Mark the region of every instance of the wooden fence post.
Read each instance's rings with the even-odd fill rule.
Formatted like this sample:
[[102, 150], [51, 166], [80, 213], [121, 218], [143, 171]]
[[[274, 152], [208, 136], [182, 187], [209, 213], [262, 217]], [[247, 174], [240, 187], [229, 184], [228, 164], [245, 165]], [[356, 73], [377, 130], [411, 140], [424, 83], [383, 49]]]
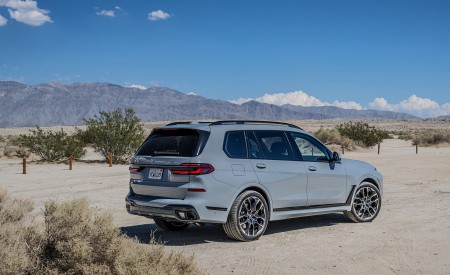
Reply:
[[418, 154], [418, 144], [416, 144], [416, 154]]
[[23, 158], [23, 174], [26, 174], [27, 173], [26, 169], [27, 171], [26, 164], [27, 166], [26, 159], [27, 158]]
[[112, 167], [112, 154], [110, 153], [108, 157], [109, 168], [110, 167]]
[[72, 170], [72, 157], [69, 157], [69, 170]]
[[344, 146], [341, 146], [342, 152], [343, 156], [345, 152]]
[[378, 156], [380, 153], [380, 143], [378, 143]]

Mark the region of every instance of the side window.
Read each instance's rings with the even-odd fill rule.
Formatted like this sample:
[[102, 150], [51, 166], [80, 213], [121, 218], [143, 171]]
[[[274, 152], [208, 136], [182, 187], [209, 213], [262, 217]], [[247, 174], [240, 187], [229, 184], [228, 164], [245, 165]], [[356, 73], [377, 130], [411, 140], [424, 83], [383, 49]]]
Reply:
[[286, 136], [284, 132], [280, 131], [254, 131], [255, 135], [258, 140], [264, 155], [266, 159], [283, 160], [294, 160], [293, 154]]
[[311, 138], [306, 135], [291, 132], [290, 134], [298, 148], [298, 149], [303, 160], [308, 161], [314, 162], [319, 161], [328, 161], [328, 154], [326, 148], [321, 144], [312, 138]]
[[259, 147], [256, 139], [252, 131], [246, 131], [247, 139], [248, 157], [251, 159], [259, 159], [263, 158], [263, 155]]
[[226, 154], [231, 158], [247, 158], [247, 152], [244, 131], [230, 131], [225, 134], [224, 144], [223, 149]]

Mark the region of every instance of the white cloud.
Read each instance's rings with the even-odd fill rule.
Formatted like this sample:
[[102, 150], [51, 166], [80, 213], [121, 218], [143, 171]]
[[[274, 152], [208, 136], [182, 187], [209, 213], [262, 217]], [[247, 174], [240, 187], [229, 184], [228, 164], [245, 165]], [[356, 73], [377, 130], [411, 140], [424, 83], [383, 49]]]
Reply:
[[123, 9], [119, 6], [115, 6], [115, 9], [120, 10], [121, 10]]
[[338, 101], [334, 101], [334, 102], [330, 104], [331, 103], [325, 103], [325, 105], [330, 106], [334, 106], [345, 109], [350, 109], [361, 110], [365, 109], [362, 105], [356, 102], [352, 101], [342, 102]]
[[0, 0], [0, 6], [4, 6], [8, 8], [9, 13], [12, 18], [19, 22], [34, 26], [39, 26], [47, 22], [53, 22], [48, 15], [49, 12], [50, 11], [38, 8], [36, 1], [30, 0], [22, 1], [24, 0]]
[[8, 20], [4, 17], [0, 15], [0, 26], [2, 26], [6, 25]]
[[173, 16], [161, 10], [155, 10], [157, 11], [153, 11], [148, 14], [148, 19], [152, 21], [162, 20], [166, 20]]
[[360, 110], [364, 109], [359, 103], [351, 101], [347, 102], [334, 101], [333, 103], [324, 102], [313, 96], [309, 95], [302, 91], [295, 91], [293, 92], [285, 93], [267, 94], [267, 93], [260, 97], [252, 99], [253, 98], [240, 98], [236, 100], [229, 101], [236, 104], [242, 104], [251, 100], [254, 100], [259, 102], [272, 104], [282, 106], [280, 105], [289, 104], [299, 106], [336, 106], [341, 108], [350, 109], [355, 109]]
[[103, 10], [95, 13], [98, 15], [99, 15], [111, 17], [115, 17], [115, 12], [112, 10]]
[[391, 111], [408, 113], [416, 116], [423, 117], [434, 117], [444, 115], [450, 115], [450, 103], [446, 103], [441, 105], [433, 100], [426, 98], [422, 98], [415, 95], [411, 95], [408, 99], [403, 100], [396, 104], [389, 103], [386, 99], [382, 98], [375, 98], [374, 101], [369, 104], [369, 107], [379, 110], [384, 110]]
[[142, 85], [137, 84], [133, 84], [128, 87], [133, 88], [134, 88], [142, 90], [146, 90], [148, 88]]

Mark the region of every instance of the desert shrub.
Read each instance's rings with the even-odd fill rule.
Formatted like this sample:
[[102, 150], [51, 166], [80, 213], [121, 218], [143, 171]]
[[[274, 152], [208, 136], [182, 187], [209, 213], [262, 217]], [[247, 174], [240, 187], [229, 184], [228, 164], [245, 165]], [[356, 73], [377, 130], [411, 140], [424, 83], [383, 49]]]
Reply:
[[328, 129], [321, 127], [318, 131], [314, 133], [315, 138], [316, 137], [324, 143], [327, 144], [339, 144], [341, 136], [338, 130], [336, 129]]
[[101, 112], [93, 118], [85, 119], [87, 124], [86, 135], [87, 139], [92, 139], [93, 146], [96, 152], [100, 153], [104, 157], [105, 161], [111, 153], [114, 163], [123, 163], [127, 161], [130, 156], [134, 153], [141, 144], [145, 138], [143, 125], [140, 120], [135, 114], [134, 110], [130, 108], [123, 111], [120, 108], [112, 112], [104, 111]]
[[0, 188], [0, 274], [24, 274], [31, 264], [30, 258], [28, 256], [28, 249], [24, 240], [28, 231], [24, 224], [24, 218], [33, 210], [33, 203], [29, 200], [11, 199], [5, 189]]
[[0, 142], [2, 143], [6, 141], [6, 138], [0, 135]]
[[403, 140], [411, 140], [416, 136], [413, 133], [409, 132], [399, 132], [398, 135], [398, 139]]
[[389, 134], [387, 131], [379, 129], [373, 126], [369, 126], [367, 123], [361, 122], [354, 122], [350, 121], [342, 124], [337, 125], [336, 128], [341, 135], [349, 138], [356, 142], [357, 145], [367, 147], [371, 147], [381, 142], [385, 139], [390, 138]]
[[45, 203], [43, 223], [35, 223], [31, 226], [26, 226], [25, 219], [33, 209], [31, 201], [11, 199], [5, 191], [0, 188], [0, 274], [7, 274], [200, 274], [191, 257], [185, 257], [177, 253], [166, 253], [163, 246], [154, 242], [147, 245], [140, 244], [135, 240], [121, 234], [118, 228], [114, 227], [112, 217], [106, 214], [94, 215], [89, 209], [87, 199], [78, 199], [61, 203], [54, 201], [49, 201]]
[[328, 129], [321, 127], [318, 131], [314, 133], [315, 138], [316, 137], [324, 143], [328, 145], [340, 145], [340, 147], [350, 151], [355, 149], [355, 142], [347, 137], [341, 135], [337, 129]]
[[77, 128], [75, 128], [75, 132], [74, 136], [79, 140], [83, 142], [86, 145], [93, 144], [94, 142], [94, 137], [91, 135], [93, 134], [92, 131], [87, 131]]
[[74, 136], [70, 136], [62, 129], [59, 131], [43, 131], [40, 127], [36, 127], [36, 129], [31, 131], [31, 135], [21, 135], [18, 139], [16, 143], [20, 144], [21, 147], [28, 148], [30, 152], [34, 153], [46, 161], [60, 161], [71, 157], [75, 159], [80, 159], [86, 154], [86, 150], [83, 148], [84, 144]]
[[15, 156], [19, 158], [27, 158], [29, 157], [31, 153], [27, 148], [22, 147], [18, 148], [15, 152]]
[[7, 158], [12, 157], [15, 155], [15, 148], [14, 148], [10, 146], [6, 146], [4, 149], [4, 156], [9, 157]]
[[412, 144], [414, 145], [429, 146], [434, 146], [445, 143], [450, 143], [450, 132], [448, 131], [423, 131], [415, 133], [412, 139]]

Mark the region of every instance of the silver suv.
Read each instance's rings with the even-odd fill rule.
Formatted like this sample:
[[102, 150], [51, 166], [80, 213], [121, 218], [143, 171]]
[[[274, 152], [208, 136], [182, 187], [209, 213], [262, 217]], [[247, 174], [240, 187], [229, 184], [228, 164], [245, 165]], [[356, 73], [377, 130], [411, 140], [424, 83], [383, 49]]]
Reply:
[[174, 122], [163, 127], [155, 128], [133, 157], [129, 168], [130, 174], [129, 193], [126, 198], [126, 208], [129, 213], [153, 218], [158, 227], [168, 230], [183, 230], [191, 224], [217, 223], [222, 224], [225, 232], [230, 238], [242, 241], [249, 241], [257, 239], [265, 232], [269, 221], [335, 212], [342, 212], [354, 222], [369, 222], [375, 219], [380, 210], [383, 191], [383, 177], [372, 165], [359, 161], [340, 158], [339, 154], [331, 151], [317, 139], [299, 127], [287, 123], [268, 121], [219, 121], [215, 122]]

